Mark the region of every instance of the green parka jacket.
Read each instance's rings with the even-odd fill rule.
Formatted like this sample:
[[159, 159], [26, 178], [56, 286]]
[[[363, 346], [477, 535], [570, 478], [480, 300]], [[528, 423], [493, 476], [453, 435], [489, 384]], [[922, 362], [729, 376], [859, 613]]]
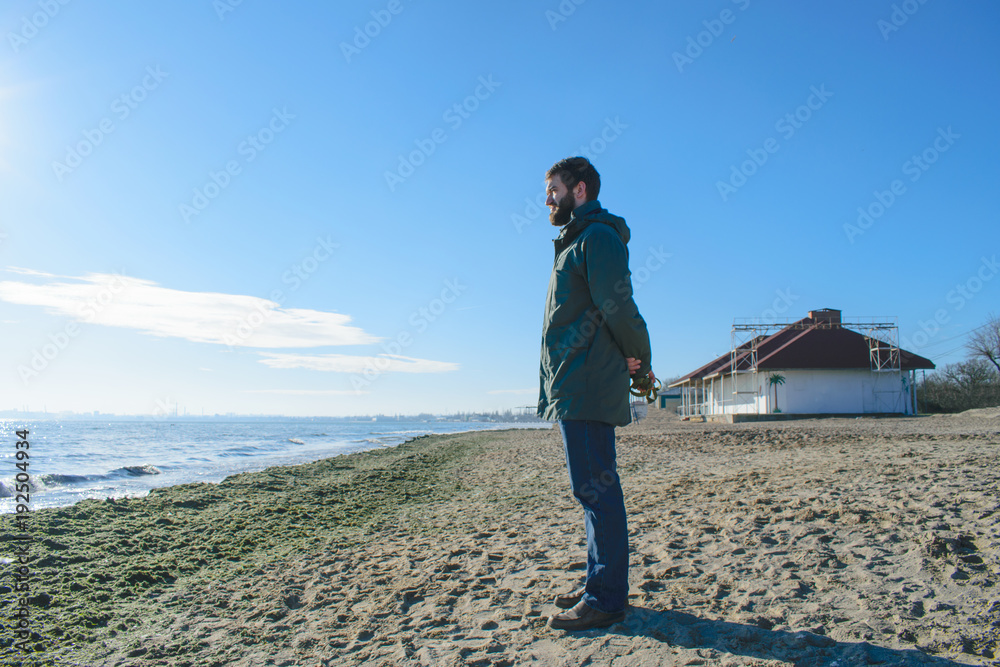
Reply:
[[647, 376], [651, 367], [651, 350], [647, 327], [634, 302], [626, 246], [631, 234], [623, 219], [610, 214], [595, 200], [578, 207], [555, 241], [555, 259], [548, 290], [542, 334], [538, 415], [547, 420], [593, 420], [621, 426], [630, 424], [629, 393], [630, 378], [625, 359], [632, 356], [642, 363], [635, 376]]

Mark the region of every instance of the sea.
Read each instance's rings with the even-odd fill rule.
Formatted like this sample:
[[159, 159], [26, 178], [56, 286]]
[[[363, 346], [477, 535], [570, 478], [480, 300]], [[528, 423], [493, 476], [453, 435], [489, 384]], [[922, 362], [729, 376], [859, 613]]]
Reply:
[[[196, 482], [219, 482], [233, 474], [262, 470], [269, 467], [300, 464], [349, 453], [394, 446], [421, 435], [518, 428], [549, 428], [545, 422], [357, 421], [290, 420], [286, 421], [155, 421], [67, 421], [45, 420], [22, 422], [0, 419], [0, 513], [13, 513], [26, 498], [18, 496], [17, 482], [29, 479], [29, 510], [70, 505], [86, 498], [100, 499], [144, 496], [153, 488]], [[28, 447], [18, 446], [18, 430], [27, 429]]]

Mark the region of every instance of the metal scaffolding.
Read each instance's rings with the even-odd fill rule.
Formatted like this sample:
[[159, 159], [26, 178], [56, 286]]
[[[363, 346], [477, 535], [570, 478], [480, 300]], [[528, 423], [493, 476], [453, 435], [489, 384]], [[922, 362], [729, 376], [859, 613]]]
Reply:
[[868, 340], [871, 371], [873, 375], [872, 412], [903, 412], [905, 406], [901, 405], [902, 397], [896, 377], [901, 375], [901, 356], [898, 344], [898, 325], [895, 317], [888, 321], [884, 318], [880, 321], [872, 317], [872, 321], [863, 323], [863, 333]]
[[[873, 391], [871, 396], [864, 396], [866, 412], [906, 412], [897, 378], [902, 377], [900, 349], [898, 345], [898, 320], [894, 317], [861, 317], [848, 320], [815, 318], [811, 321], [750, 318], [735, 318], [732, 326], [729, 371], [715, 373], [703, 378], [692, 378], [689, 385], [683, 388], [681, 412], [682, 416], [710, 415], [728, 412], [737, 413], [761, 414], [762, 401], [757, 398], [767, 392], [767, 388], [762, 385], [759, 373], [759, 347], [762, 342], [780, 331], [844, 328], [860, 333], [868, 342]], [[717, 401], [715, 388], [716, 379], [721, 385]]]

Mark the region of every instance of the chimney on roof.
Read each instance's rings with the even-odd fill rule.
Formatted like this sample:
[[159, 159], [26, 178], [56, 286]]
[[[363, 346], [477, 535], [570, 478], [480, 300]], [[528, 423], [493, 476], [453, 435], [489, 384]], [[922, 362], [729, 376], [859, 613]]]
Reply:
[[813, 311], [809, 311], [808, 316], [816, 323], [828, 323], [833, 326], [841, 324], [841, 310], [825, 308]]

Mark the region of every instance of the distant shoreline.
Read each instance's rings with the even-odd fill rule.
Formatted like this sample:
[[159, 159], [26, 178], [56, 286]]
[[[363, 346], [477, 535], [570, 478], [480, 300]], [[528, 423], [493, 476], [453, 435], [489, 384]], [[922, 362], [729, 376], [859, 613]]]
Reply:
[[531, 415], [511, 415], [509, 419], [502, 418], [505, 413], [476, 413], [444, 415], [368, 415], [336, 417], [332, 416], [247, 415], [225, 414], [203, 415], [182, 414], [178, 415], [119, 415], [111, 413], [60, 413], [0, 411], [0, 421], [94, 421], [159, 422], [164, 423], [193, 421], [222, 422], [295, 421], [367, 423], [372, 421], [379, 422], [449, 422], [516, 423], [546, 423], [545, 421]]
[[[548, 428], [546, 421], [505, 423], [486, 422], [308, 421], [290, 419], [286, 421], [190, 421], [154, 423], [124, 419], [104, 424], [96, 421], [48, 421], [24, 422], [30, 428], [31, 451], [30, 479], [32, 510], [69, 506], [86, 499], [143, 497], [152, 489], [198, 482], [217, 483], [232, 475], [264, 470], [270, 467], [304, 464], [339, 455], [396, 446], [420, 434], [477, 432], [509, 428], [522, 429]], [[15, 470], [12, 466], [0, 475], [0, 515], [15, 512]]]

